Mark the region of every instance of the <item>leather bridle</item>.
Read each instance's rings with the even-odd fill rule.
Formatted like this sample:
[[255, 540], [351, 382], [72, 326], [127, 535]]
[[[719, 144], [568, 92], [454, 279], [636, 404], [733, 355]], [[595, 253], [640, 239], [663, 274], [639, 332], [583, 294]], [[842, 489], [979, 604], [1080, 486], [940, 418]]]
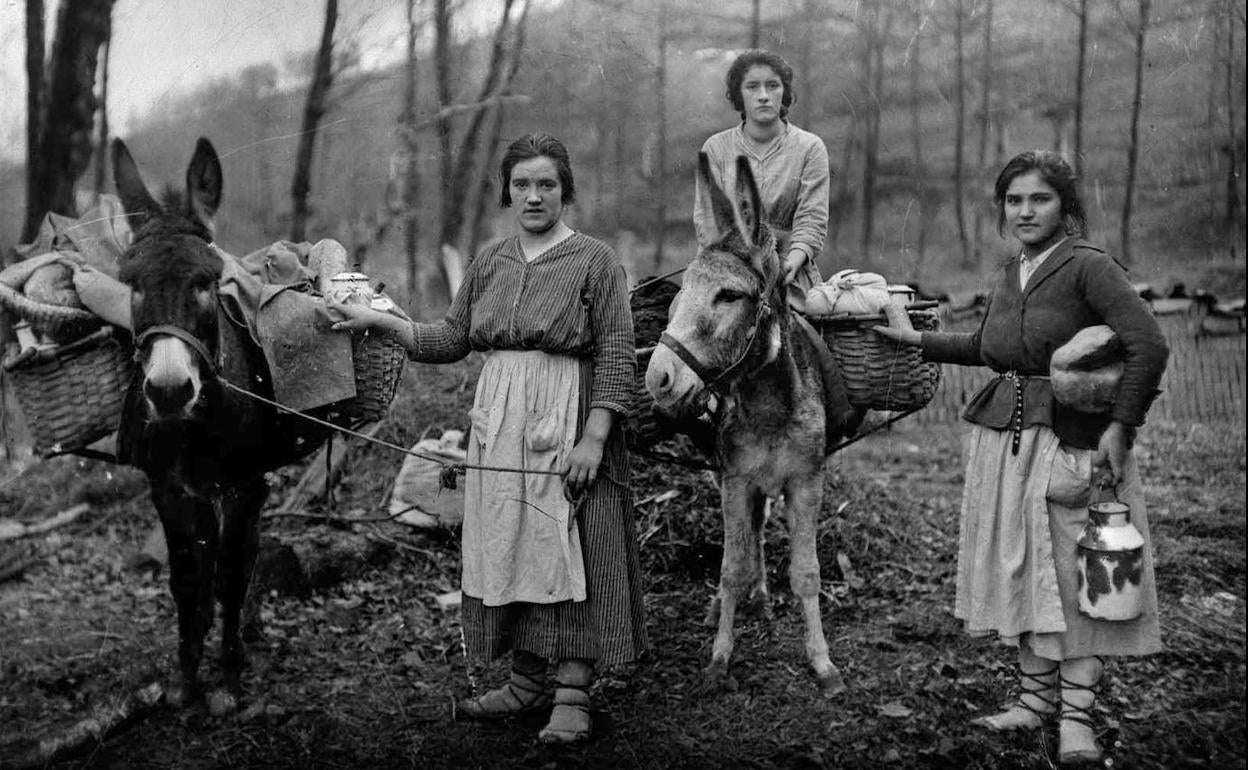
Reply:
[[768, 293], [764, 293], [759, 299], [759, 306], [750, 329], [746, 335], [746, 343], [740, 356], [728, 366], [717, 372], [703, 362], [677, 338], [665, 331], [661, 333], [658, 344], [663, 345], [669, 349], [697, 375], [708, 389], [713, 389], [743, 365], [753, 350], [758, 333], [775, 313], [768, 299]]
[[146, 342], [154, 337], [163, 335], [177, 338], [190, 346], [210, 369], [214, 375], [220, 375], [220, 364], [210, 352], [205, 344], [196, 336], [178, 326], [166, 324], [158, 324], [147, 328], [135, 338], [134, 342], [136, 362], [137, 361]]

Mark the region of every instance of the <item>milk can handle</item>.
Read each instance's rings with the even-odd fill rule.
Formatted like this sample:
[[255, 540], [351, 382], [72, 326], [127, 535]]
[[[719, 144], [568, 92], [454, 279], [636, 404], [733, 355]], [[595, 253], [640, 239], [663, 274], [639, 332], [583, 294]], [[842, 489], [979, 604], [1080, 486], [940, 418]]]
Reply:
[[[1094, 481], [1091, 483], [1092, 489], [1090, 504], [1100, 503], [1109, 501], [1120, 502], [1117, 493], [1117, 485], [1110, 483], [1105, 483]], [[1127, 506], [1126, 521], [1131, 522], [1132, 518], [1130, 507]], [[1095, 469], [1092, 474], [1095, 478]], [[1108, 498], [1105, 496], [1108, 489]]]
[[1093, 481], [1091, 485], [1093, 492], [1091, 502], [1096, 503], [1111, 501], [1118, 502], [1116, 486], [1111, 483], [1105, 483]]

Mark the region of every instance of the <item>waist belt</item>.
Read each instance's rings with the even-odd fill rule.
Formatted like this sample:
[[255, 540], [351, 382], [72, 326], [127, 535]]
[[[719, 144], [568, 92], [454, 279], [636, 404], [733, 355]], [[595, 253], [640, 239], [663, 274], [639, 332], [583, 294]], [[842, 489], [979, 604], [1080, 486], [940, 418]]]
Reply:
[[1010, 381], [1014, 389], [1014, 402], [1010, 420], [1010, 429], [1012, 434], [1011, 451], [1014, 456], [1018, 454], [1021, 442], [1023, 414], [1023, 387], [1026, 380], [1050, 380], [1048, 375], [1027, 375], [1021, 374], [1014, 370], [998, 374], [1000, 378]]

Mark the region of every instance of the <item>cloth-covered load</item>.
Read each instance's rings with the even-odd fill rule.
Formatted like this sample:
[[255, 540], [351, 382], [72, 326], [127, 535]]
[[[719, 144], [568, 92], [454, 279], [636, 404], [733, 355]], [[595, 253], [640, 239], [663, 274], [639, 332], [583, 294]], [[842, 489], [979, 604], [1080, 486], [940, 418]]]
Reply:
[[[35, 240], [16, 249], [24, 259], [0, 272], [0, 304], [14, 320], [20, 341], [17, 349], [8, 351], [3, 364], [17, 390], [19, 403], [41, 454], [75, 451], [115, 430], [126, 390], [133, 375], [129, 287], [117, 280], [119, 264], [133, 237], [119, 199], [106, 194], [78, 219], [49, 213]], [[217, 290], [222, 314], [243, 329], [264, 353], [277, 403], [345, 426], [380, 419], [393, 397], [407, 357], [399, 343], [376, 335], [349, 335], [330, 330], [334, 320], [320, 294], [347, 265], [347, 251], [337, 242], [327, 238], [315, 244], [279, 241], [240, 258], [216, 248], [224, 263]], [[378, 293], [376, 307], [406, 318], [390, 299]]]
[[838, 272], [824, 282], [811, 287], [806, 294], [805, 312], [811, 315], [821, 316], [841, 313], [856, 314], [872, 314], [881, 312], [889, 302], [889, 285], [884, 277], [876, 273], [846, 269]]

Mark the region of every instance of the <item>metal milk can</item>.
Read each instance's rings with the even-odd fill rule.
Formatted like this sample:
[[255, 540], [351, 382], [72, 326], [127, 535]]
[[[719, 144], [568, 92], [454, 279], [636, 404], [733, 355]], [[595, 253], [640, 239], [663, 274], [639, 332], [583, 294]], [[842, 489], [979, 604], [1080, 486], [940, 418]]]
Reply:
[[1088, 508], [1089, 519], [1077, 541], [1078, 607], [1082, 614], [1096, 619], [1121, 621], [1134, 619], [1142, 613], [1142, 583], [1144, 538], [1140, 532], [1130, 521], [1130, 511], [1126, 504], [1115, 500], [1091, 503]]
[[334, 301], [345, 304], [369, 305], [373, 297], [373, 293], [369, 285], [369, 277], [361, 272], [343, 272], [335, 275], [330, 279], [331, 286], [330, 296]]

